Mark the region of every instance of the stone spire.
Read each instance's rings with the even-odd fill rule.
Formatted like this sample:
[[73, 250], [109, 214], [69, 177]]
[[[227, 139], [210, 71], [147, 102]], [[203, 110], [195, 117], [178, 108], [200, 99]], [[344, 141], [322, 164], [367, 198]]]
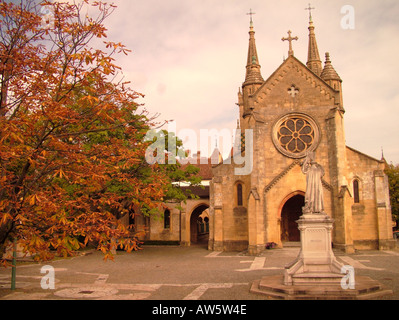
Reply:
[[324, 81], [328, 82], [335, 81], [342, 82], [342, 81], [339, 75], [338, 75], [331, 62], [329, 53], [328, 52], [324, 55], [326, 59], [324, 68], [320, 75], [320, 76]]
[[342, 84], [342, 80], [332, 65], [328, 51], [325, 55], [326, 59], [324, 68], [320, 75], [321, 79], [325, 81], [328, 85], [338, 92], [339, 92], [339, 96], [337, 98], [338, 102], [342, 109], [343, 111], [343, 105]]
[[262, 84], [264, 81], [260, 71], [261, 66], [260, 66], [258, 57], [257, 52], [255, 40], [255, 33], [253, 25], [252, 14], [253, 16], [252, 9], [249, 15], [251, 15], [249, 36], [250, 34], [249, 45], [247, 63], [246, 70], [246, 74], [245, 81], [243, 86], [257, 84]]
[[308, 54], [307, 67], [317, 75], [320, 76], [320, 75], [322, 71], [322, 63], [320, 59], [316, 38], [314, 30], [315, 29], [312, 18], [310, 9], [314, 9], [309, 6], [310, 7], [305, 10], [309, 10], [310, 14], [309, 15], [309, 35]]

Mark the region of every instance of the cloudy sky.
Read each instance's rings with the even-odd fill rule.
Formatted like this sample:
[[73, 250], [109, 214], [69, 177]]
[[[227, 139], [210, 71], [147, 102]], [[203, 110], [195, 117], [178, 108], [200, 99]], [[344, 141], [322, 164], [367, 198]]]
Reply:
[[[118, 7], [106, 23], [109, 40], [123, 43], [133, 52], [127, 57], [121, 56], [117, 62], [123, 68], [125, 78], [131, 81], [133, 89], [146, 95], [141, 101], [151, 113], [160, 113], [159, 120], [174, 120], [178, 135], [184, 129], [194, 129], [199, 136], [199, 129], [228, 129], [233, 133], [238, 116], [237, 93], [244, 80], [248, 46], [249, 16], [245, 14], [251, 9], [257, 14], [253, 16], [258, 52], [263, 76], [266, 80], [279, 66], [287, 56], [288, 44], [280, 40], [290, 29], [300, 40], [293, 43], [295, 56], [305, 64], [307, 59], [308, 31], [308, 1], [288, 0], [271, 1], [259, 0], [145, 0], [113, 0]], [[320, 55], [324, 62], [324, 52], [330, 52], [333, 65], [343, 80], [346, 134], [347, 145], [376, 158], [381, 159], [381, 147], [388, 162], [399, 163], [399, 63], [397, 57], [399, 50], [399, 0], [313, 0], [311, 5], [316, 8], [312, 12]], [[351, 5], [354, 10], [354, 30], [341, 27], [343, 22], [351, 23], [347, 11], [341, 13], [343, 5]], [[195, 144], [187, 147], [195, 148]]]

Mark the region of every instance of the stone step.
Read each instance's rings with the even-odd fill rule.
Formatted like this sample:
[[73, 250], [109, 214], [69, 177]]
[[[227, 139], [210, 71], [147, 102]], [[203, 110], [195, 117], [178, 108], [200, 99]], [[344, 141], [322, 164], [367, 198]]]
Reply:
[[331, 285], [335, 284], [340, 286], [342, 277], [343, 277], [343, 274], [329, 273], [303, 273], [301, 274], [296, 274], [292, 276], [293, 282], [294, 284], [309, 285], [323, 285], [321, 284]]
[[301, 246], [301, 242], [299, 241], [283, 241], [282, 244], [283, 248], [300, 248]]
[[335, 284], [325, 285], [297, 285], [287, 286], [283, 284], [283, 276], [279, 275], [277, 276], [272, 276], [264, 277], [260, 280], [254, 281], [251, 287], [250, 291], [254, 293], [265, 295], [273, 299], [293, 299], [302, 300], [317, 299], [330, 300], [334, 299], [343, 300], [358, 300], [369, 299], [392, 294], [392, 290], [385, 290], [382, 285], [376, 281], [364, 276], [356, 277], [355, 285], [355, 289], [344, 289], [339, 285]]

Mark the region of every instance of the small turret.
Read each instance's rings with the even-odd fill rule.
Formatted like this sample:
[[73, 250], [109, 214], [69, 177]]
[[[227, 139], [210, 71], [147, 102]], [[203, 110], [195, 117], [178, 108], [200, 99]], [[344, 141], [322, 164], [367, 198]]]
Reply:
[[335, 90], [340, 92], [340, 104], [343, 108], [342, 97], [342, 80], [332, 65], [328, 51], [325, 55], [326, 59], [324, 68], [320, 76], [321, 78]]
[[342, 81], [340, 77], [332, 65], [330, 58], [330, 54], [328, 52], [325, 54], [326, 62], [325, 60], [325, 65], [323, 70], [321, 73], [320, 77], [326, 82], [333, 88], [337, 90], [339, 90], [338, 85], [342, 83]]

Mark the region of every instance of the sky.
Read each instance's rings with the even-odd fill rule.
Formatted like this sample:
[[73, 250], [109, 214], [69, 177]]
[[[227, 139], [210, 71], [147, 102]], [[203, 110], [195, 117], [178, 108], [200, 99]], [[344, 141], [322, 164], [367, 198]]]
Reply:
[[[287, 0], [272, 1], [268, 0], [145, 0], [113, 0], [118, 7], [106, 22], [109, 40], [124, 43], [132, 52], [127, 57], [118, 55], [117, 64], [122, 67], [125, 79], [130, 81], [133, 89], [145, 95], [140, 101], [151, 114], [159, 113], [158, 121], [175, 120], [170, 128], [175, 128], [178, 135], [186, 129], [193, 129], [197, 134], [204, 129], [229, 129], [232, 135], [238, 118], [237, 93], [244, 80], [248, 49], [249, 13], [252, 8], [257, 48], [263, 78], [267, 79], [280, 65], [288, 54], [288, 43], [280, 41], [292, 29], [292, 36], [298, 36], [299, 40], [293, 43], [294, 55], [306, 65], [307, 57], [309, 12], [305, 10], [309, 1]], [[343, 80], [343, 94], [345, 113], [346, 145], [381, 160], [382, 148], [387, 162], [399, 164], [399, 63], [397, 57], [399, 49], [399, 0], [313, 0], [310, 5], [315, 8], [312, 13], [320, 56], [324, 64], [324, 52], [329, 52], [335, 69]], [[196, 145], [182, 137], [191, 149], [195, 149]], [[345, 11], [344, 5], [351, 5], [353, 12]], [[215, 145], [216, 138], [210, 145]]]

